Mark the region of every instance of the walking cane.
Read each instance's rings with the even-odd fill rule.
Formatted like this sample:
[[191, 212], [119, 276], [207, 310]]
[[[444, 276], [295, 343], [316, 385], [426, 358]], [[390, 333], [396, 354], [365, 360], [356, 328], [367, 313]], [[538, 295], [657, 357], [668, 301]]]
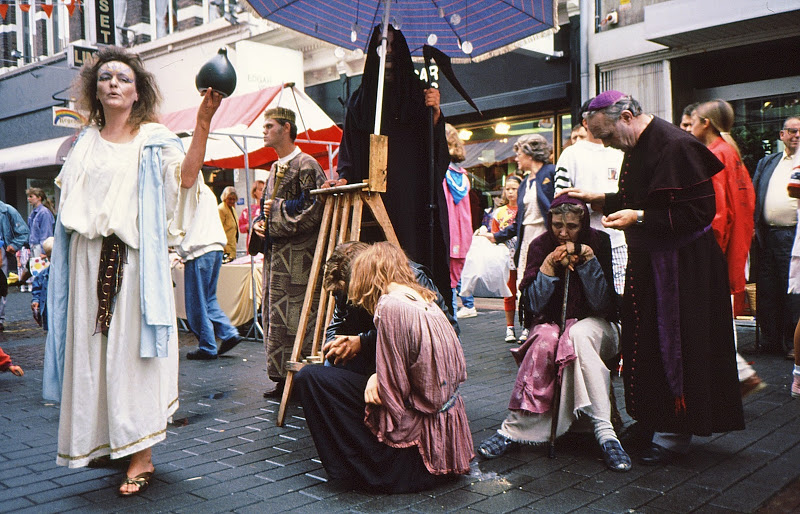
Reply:
[[556, 359], [558, 351], [560, 339], [564, 332], [566, 324], [567, 304], [568, 300], [570, 269], [568, 265], [565, 269], [564, 284], [564, 293], [563, 297], [561, 321], [559, 333], [559, 338], [556, 343], [553, 356], [554, 360], [554, 368], [556, 374], [554, 384], [554, 392], [552, 409], [552, 416], [550, 438], [548, 448], [548, 457], [552, 459], [555, 458], [555, 443], [560, 406], [560, 400], [561, 378], [559, 377]]

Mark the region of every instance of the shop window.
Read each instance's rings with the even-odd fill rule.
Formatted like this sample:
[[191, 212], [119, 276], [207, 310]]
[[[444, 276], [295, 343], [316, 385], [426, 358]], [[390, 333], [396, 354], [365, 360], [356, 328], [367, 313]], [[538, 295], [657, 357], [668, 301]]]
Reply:
[[564, 138], [568, 139], [571, 126], [569, 114], [564, 112], [550, 112], [532, 116], [512, 118], [498, 118], [484, 123], [458, 126], [459, 134], [465, 144], [467, 157], [461, 165], [468, 171], [472, 187], [493, 198], [499, 197], [507, 175], [518, 173], [513, 145], [524, 134], [541, 134], [551, 145], [555, 142], [553, 159], [555, 160], [563, 147]]
[[783, 151], [784, 147], [783, 143], [779, 138], [779, 133], [785, 120], [790, 117], [800, 117], [800, 93], [792, 93], [733, 101], [729, 103], [734, 107], [736, 121], [731, 132], [741, 151], [743, 162], [752, 175], [755, 171], [758, 161], [767, 154]]
[[[40, 57], [52, 55], [61, 51], [66, 43], [67, 26], [64, 20], [66, 8], [53, 0], [49, 0], [45, 2], [33, 4], [27, 12], [22, 10], [18, 3], [8, 4], [8, 9], [5, 16], [0, 21], [0, 67], [20, 66], [34, 62]], [[52, 6], [52, 10], [49, 15], [42, 9], [42, 5]]]

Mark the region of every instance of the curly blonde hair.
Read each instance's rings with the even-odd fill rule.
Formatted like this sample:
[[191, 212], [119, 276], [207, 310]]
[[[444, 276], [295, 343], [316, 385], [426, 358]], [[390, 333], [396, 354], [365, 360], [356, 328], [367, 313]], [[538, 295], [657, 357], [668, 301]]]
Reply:
[[389, 242], [378, 242], [356, 256], [351, 265], [351, 275], [348, 293], [349, 300], [355, 305], [363, 307], [367, 312], [373, 314], [381, 296], [387, 293], [389, 284], [394, 283], [411, 288], [429, 302], [435, 299], [434, 293], [418, 284], [405, 254], [400, 248]]

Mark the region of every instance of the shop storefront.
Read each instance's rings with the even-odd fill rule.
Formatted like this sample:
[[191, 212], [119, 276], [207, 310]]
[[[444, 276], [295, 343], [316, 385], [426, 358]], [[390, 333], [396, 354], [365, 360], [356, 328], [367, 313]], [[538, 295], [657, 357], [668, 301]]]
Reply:
[[503, 117], [483, 122], [458, 125], [459, 135], [464, 142], [467, 156], [465, 161], [461, 164], [470, 174], [472, 187], [495, 197], [499, 195], [505, 183], [505, 177], [511, 174], [519, 174], [515, 160], [514, 144], [521, 136], [529, 134], [539, 134], [554, 146], [554, 162], [571, 131], [571, 115], [565, 111], [549, 111], [530, 116], [523, 116], [515, 118]]
[[752, 175], [759, 159], [769, 153], [780, 151], [784, 148], [778, 136], [786, 118], [800, 115], [800, 60], [788, 48], [796, 48], [800, 42], [800, 37], [791, 37], [743, 46], [738, 46], [672, 59], [673, 117], [678, 120], [681, 112], [687, 103], [721, 98], [731, 103], [735, 111], [735, 123], [731, 132], [740, 147], [744, 163]]

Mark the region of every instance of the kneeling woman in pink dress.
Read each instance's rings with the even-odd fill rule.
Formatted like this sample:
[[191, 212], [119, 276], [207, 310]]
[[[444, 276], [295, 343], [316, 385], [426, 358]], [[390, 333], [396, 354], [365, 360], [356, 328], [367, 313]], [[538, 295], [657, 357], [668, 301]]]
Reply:
[[352, 262], [349, 300], [373, 314], [377, 330], [376, 373], [368, 377], [338, 367], [306, 366], [295, 375], [295, 383], [300, 395], [307, 422], [321, 460], [330, 478], [343, 480], [355, 486], [386, 493], [401, 493], [419, 491], [433, 487], [449, 476], [468, 473], [473, 453], [473, 445], [463, 401], [457, 389], [466, 379], [466, 365], [460, 342], [448, 320], [433, 301], [433, 293], [418, 285], [403, 251], [390, 243], [380, 242], [364, 251]]

